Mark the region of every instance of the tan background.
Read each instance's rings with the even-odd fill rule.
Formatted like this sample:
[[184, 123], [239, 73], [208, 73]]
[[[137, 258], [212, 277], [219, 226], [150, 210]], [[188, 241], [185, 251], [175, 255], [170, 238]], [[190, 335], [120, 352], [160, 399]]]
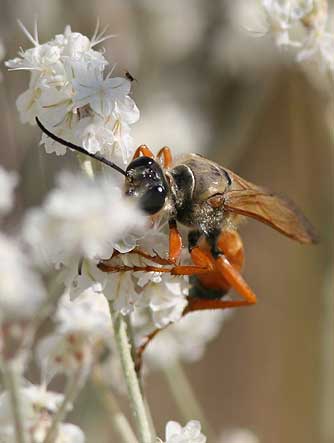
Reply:
[[[100, 0], [82, 2], [78, 0], [56, 1], [0, 0], [0, 36], [6, 46], [6, 58], [13, 58], [19, 46], [28, 47], [28, 42], [15, 24], [18, 17], [31, 29], [34, 13], [38, 13], [41, 42], [49, 39], [70, 23], [73, 30], [92, 36], [97, 16], [119, 37], [105, 43], [108, 59], [114, 57], [119, 74], [128, 69], [138, 80], [134, 85], [134, 97], [142, 113], [135, 143], [153, 143], [153, 150], [168, 143], [176, 152], [201, 150], [209, 157], [229, 167], [247, 179], [288, 195], [298, 203], [319, 230], [321, 242], [317, 247], [300, 246], [253, 220], [240, 229], [246, 245], [246, 277], [258, 295], [259, 306], [235, 312], [234, 318], [225, 325], [220, 335], [209, 347], [202, 361], [186, 368], [196, 393], [208, 418], [217, 434], [232, 427], [251, 428], [264, 443], [329, 443], [334, 441], [334, 388], [333, 337], [334, 326], [332, 233], [333, 229], [333, 146], [330, 142], [328, 120], [329, 95], [324, 85], [295, 64], [292, 57], [278, 52], [269, 38], [257, 39], [238, 26], [239, 2], [190, 0], [163, 2], [148, 0]], [[27, 87], [28, 75], [23, 72], [7, 73], [2, 66], [0, 137], [1, 141], [1, 163], [8, 168], [19, 170], [23, 177], [18, 194], [19, 210], [5, 225], [13, 231], [24, 207], [39, 203], [52, 182], [53, 173], [68, 164], [69, 160], [46, 155], [38, 147], [38, 130], [20, 124], [15, 105], [16, 96]], [[79, 413], [72, 416], [88, 433], [90, 441], [110, 442], [115, 440], [104, 417], [97, 418], [103, 407], [88, 388], [79, 401]], [[163, 376], [155, 374], [146, 380], [148, 396], [160, 436], [168, 419], [186, 420], [176, 409]]]

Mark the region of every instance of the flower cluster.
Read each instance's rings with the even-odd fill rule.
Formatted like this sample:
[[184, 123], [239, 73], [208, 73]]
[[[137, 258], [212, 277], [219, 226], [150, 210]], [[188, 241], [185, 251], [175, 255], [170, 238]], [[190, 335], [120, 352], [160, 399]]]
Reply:
[[159, 441], [162, 443], [206, 443], [206, 437], [202, 434], [201, 430], [201, 426], [200, 422], [193, 420], [187, 423], [183, 428], [178, 422], [174, 421], [169, 421], [166, 426], [165, 435], [165, 442]]
[[[31, 337], [35, 336], [40, 320], [52, 319], [48, 335], [41, 336], [35, 345], [43, 387], [23, 386], [23, 375], [28, 363], [26, 358], [20, 366], [10, 366], [20, 382], [16, 387], [8, 382], [0, 400], [0, 419], [4, 424], [0, 440], [13, 441], [14, 427], [4, 410], [8, 408], [10, 394], [16, 396], [16, 402], [11, 400], [13, 413], [31, 442], [82, 443], [84, 439], [82, 432], [74, 426], [63, 423], [68, 408], [93, 370], [101, 373], [102, 361], [109, 355], [113, 364], [120, 366], [116, 351], [119, 346], [116, 334], [118, 320], [127, 317], [133, 327], [133, 340], [138, 347], [148, 334], [156, 329], [163, 329], [171, 323], [177, 323], [173, 330], [163, 332], [156, 348], [151, 348], [149, 360], [152, 367], [168, 366], [177, 360], [196, 361], [203, 354], [206, 343], [218, 333], [224, 316], [219, 312], [213, 319], [201, 314], [179, 323], [188, 302], [189, 280], [183, 276], [173, 276], [152, 258], [157, 255], [165, 259], [168, 255], [168, 228], [163, 216], [150, 219], [142, 214], [136, 203], [124, 194], [123, 186], [114, 174], [79, 156], [82, 168], [87, 174], [60, 173], [55, 186], [41, 206], [29, 210], [23, 221], [19, 244], [0, 234], [1, 253], [0, 292], [1, 321], [13, 318], [24, 320], [22, 335], [27, 322], [32, 325]], [[18, 97], [17, 105], [22, 121], [34, 124], [36, 116], [55, 135], [82, 147], [91, 154], [97, 153], [118, 164], [128, 164], [134, 150], [129, 127], [139, 119], [139, 112], [130, 95], [131, 81], [126, 77], [112, 77], [113, 68], [105, 75], [108, 63], [102, 52], [95, 50], [95, 46], [106, 38], [97, 30], [91, 39], [66, 27], [65, 32], [40, 45], [36, 28], [33, 36], [20, 24], [34, 46], [26, 51], [21, 49], [18, 57], [5, 63], [10, 70], [30, 70], [29, 88]], [[177, 422], [169, 422], [166, 431], [166, 443], [188, 442], [206, 443], [199, 422], [191, 421], [183, 429]], [[0, 214], [5, 215], [12, 206], [12, 196], [17, 177], [0, 170], [0, 181], [3, 191], [0, 201]], [[45, 390], [55, 375], [61, 373], [67, 382], [64, 397]], [[65, 154], [68, 149], [44, 134], [42, 140], [47, 153]], [[36, 266], [43, 275], [56, 274], [46, 295], [40, 278], [31, 267]], [[15, 405], [19, 402], [23, 412], [21, 419]], [[165, 348], [165, 359], [159, 357], [161, 347]], [[146, 272], [146, 266], [154, 266], [154, 272]], [[1, 349], [4, 357], [8, 347], [4, 344]], [[111, 385], [109, 371], [106, 384]], [[185, 260], [190, 259], [185, 250]]]
[[[297, 60], [300, 61], [317, 58], [321, 60], [322, 65], [327, 69], [333, 71], [334, 67], [334, 35], [328, 28], [328, 9], [327, 0], [262, 0], [262, 5], [266, 14], [267, 22], [267, 31], [272, 34], [278, 46], [294, 46], [297, 50]], [[300, 27], [305, 32], [298, 32]], [[291, 34], [295, 34], [295, 38], [291, 38]]]
[[[133, 141], [130, 134], [130, 126], [138, 120], [139, 116], [138, 108], [130, 96], [131, 83], [129, 79], [121, 77], [111, 77], [113, 69], [106, 74], [108, 62], [102, 53], [94, 49], [97, 44], [109, 37], [98, 33], [98, 27], [91, 40], [80, 33], [72, 32], [68, 25], [63, 34], [56, 35], [55, 39], [40, 45], [36, 28], [33, 37], [21, 23], [22, 28], [34, 46], [26, 51], [20, 50], [18, 57], [6, 62], [6, 66], [12, 70], [27, 70], [31, 72], [29, 88], [18, 97], [17, 106], [23, 123], [35, 124], [35, 118], [39, 117], [41, 121], [57, 135], [67, 140], [81, 145], [91, 153], [101, 152], [105, 156], [126, 163], [133, 149]], [[42, 140], [48, 153], [55, 152], [58, 156], [66, 153], [65, 147], [43, 135]]]
[[58, 177], [58, 185], [48, 196], [42, 208], [36, 208], [28, 212], [23, 228], [23, 236], [33, 251], [36, 262], [45, 261], [57, 265], [70, 263], [73, 259], [78, 261], [82, 257], [95, 260], [111, 257], [115, 245], [132, 229], [144, 227], [145, 219], [135, 204], [124, 196], [120, 189], [111, 181], [106, 178], [93, 181], [86, 177], [64, 173]]
[[[43, 386], [30, 385], [19, 389], [19, 395], [21, 407], [23, 415], [24, 431], [29, 438], [29, 442], [39, 443], [43, 442], [47, 434], [51, 424], [53, 416], [63, 402], [63, 395], [50, 391], [46, 391]], [[12, 443], [15, 439], [15, 429], [12, 422], [12, 417], [9, 397], [8, 392], [3, 392], [0, 396], [0, 440], [4, 443]], [[76, 426], [68, 423], [64, 423], [59, 426], [56, 436], [55, 443], [84, 443], [84, 433]], [[67, 409], [71, 409], [71, 405], [68, 405]]]
[[[10, 360], [17, 356], [18, 351], [22, 349], [23, 341], [29, 337], [30, 327], [29, 323], [37, 313], [45, 301], [46, 295], [42, 280], [35, 271], [28, 256], [26, 255], [17, 239], [12, 238], [5, 234], [0, 232], [0, 343], [0, 364], [2, 360]], [[14, 189], [17, 182], [16, 174], [7, 172], [2, 168], [0, 168], [0, 180], [2, 192], [0, 200], [0, 213], [5, 216], [13, 206], [14, 196]], [[29, 303], [25, 302], [29, 299]]]

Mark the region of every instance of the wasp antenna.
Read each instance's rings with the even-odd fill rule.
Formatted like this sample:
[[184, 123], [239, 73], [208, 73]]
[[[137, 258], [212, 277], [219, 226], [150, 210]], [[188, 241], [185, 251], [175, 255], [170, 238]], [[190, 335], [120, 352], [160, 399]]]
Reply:
[[102, 156], [98, 154], [93, 154], [81, 147], [63, 139], [57, 136], [44, 127], [44, 126], [36, 116], [35, 119], [39, 127], [47, 136], [51, 138], [55, 141], [69, 148], [79, 152], [101, 162], [114, 169], [126, 177], [126, 172], [121, 168], [114, 163], [110, 161]]

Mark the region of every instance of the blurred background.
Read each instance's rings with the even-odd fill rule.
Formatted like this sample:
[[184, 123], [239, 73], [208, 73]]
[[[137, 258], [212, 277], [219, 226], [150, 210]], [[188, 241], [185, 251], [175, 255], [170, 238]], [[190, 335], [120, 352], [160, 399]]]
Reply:
[[[278, 50], [269, 35], [261, 37], [256, 33], [256, 2], [239, 0], [189, 0], [161, 2], [150, 0], [99, 0], [83, 2], [79, 0], [0, 0], [0, 37], [5, 49], [5, 59], [14, 58], [19, 47], [28, 48], [30, 44], [17, 25], [17, 17], [31, 30], [37, 13], [41, 41], [46, 41], [70, 24], [73, 30], [91, 36], [98, 17], [117, 37], [105, 42], [106, 58], [117, 62], [117, 72], [122, 75], [128, 70], [137, 81], [133, 83], [133, 96], [141, 112], [141, 118], [134, 130], [136, 144], [147, 143], [154, 151], [168, 144], [174, 153], [199, 152], [231, 169], [246, 179], [292, 198], [317, 228], [322, 242], [316, 246], [301, 246], [259, 223], [251, 221], [240, 228], [246, 251], [245, 277], [258, 296], [258, 306], [235, 311], [216, 339], [209, 344], [202, 360], [184, 368], [209, 422], [217, 435], [235, 428], [247, 428], [254, 432], [262, 443], [329, 443], [334, 441], [334, 349], [333, 254], [333, 144], [331, 138], [334, 105], [330, 103], [331, 93], [318, 66], [296, 64], [292, 52]], [[45, 154], [38, 146], [39, 132], [36, 128], [21, 124], [15, 105], [16, 97], [27, 88], [28, 74], [21, 72], [8, 73], [2, 64], [2, 81], [0, 85], [1, 117], [0, 121], [1, 163], [8, 169], [19, 171], [22, 178], [18, 193], [18, 210], [6, 223], [6, 229], [14, 230], [25, 208], [39, 203], [52, 184], [55, 172], [68, 165], [68, 158]], [[88, 441], [111, 442], [116, 440], [95, 394], [88, 388], [81, 396], [72, 419], [87, 432]], [[144, 381], [159, 435], [163, 436], [164, 425], [170, 418], [182, 422], [193, 417], [177, 409], [164, 375], [155, 372]], [[120, 400], [126, 408], [126, 399]]]

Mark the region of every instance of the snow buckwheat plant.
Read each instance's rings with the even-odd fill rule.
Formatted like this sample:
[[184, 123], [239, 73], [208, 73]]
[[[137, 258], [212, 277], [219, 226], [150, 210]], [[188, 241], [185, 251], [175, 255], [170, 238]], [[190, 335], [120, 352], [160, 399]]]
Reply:
[[[144, 369], [167, 368], [182, 361], [195, 361], [202, 356], [206, 345], [219, 331], [224, 315], [218, 312], [213, 321], [207, 316], [181, 323], [181, 318], [188, 303], [189, 281], [187, 276], [172, 276], [163, 271], [163, 264], [150, 260], [157, 256], [167, 258], [169, 245], [168, 226], [163, 216], [150, 218], [142, 212], [137, 202], [126, 195], [120, 174], [76, 151], [79, 167], [77, 173], [63, 172], [57, 177], [55, 188], [49, 192], [41, 206], [29, 209], [15, 238], [0, 234], [1, 253], [0, 290], [1, 323], [0, 360], [4, 378], [5, 388], [0, 397], [0, 440], [4, 442], [31, 443], [82, 443], [85, 439], [83, 432], [76, 426], [65, 422], [67, 414], [72, 408], [79, 393], [89, 378], [112, 399], [114, 414], [112, 418], [116, 430], [125, 442], [153, 443], [156, 437], [151, 425], [148, 408], [144, 401], [136, 370], [135, 346], [140, 347], [149, 334], [175, 323], [174, 329], [164, 331], [156, 346], [152, 346]], [[91, 39], [66, 27], [63, 34], [59, 34], [45, 43], [40, 43], [36, 23], [32, 36], [20, 21], [18, 23], [33, 47], [19, 50], [17, 57], [5, 63], [10, 71], [29, 71], [29, 87], [19, 95], [16, 102], [22, 123], [43, 125], [54, 137], [43, 132], [40, 143], [48, 154], [66, 155], [74, 144], [120, 172], [131, 162], [135, 149], [130, 127], [139, 120], [139, 111], [131, 95], [132, 83], [128, 76], [114, 76], [116, 63], [110, 65], [98, 45], [110, 37], [97, 27]], [[166, 429], [166, 443], [186, 442], [206, 443], [199, 421], [190, 421], [183, 429], [177, 422], [168, 422]], [[13, 207], [13, 190], [18, 181], [16, 176], [0, 168], [1, 189], [0, 212], [4, 218]], [[122, 385], [128, 394], [137, 428], [137, 438], [119, 408], [112, 392], [115, 387], [117, 392]], [[32, 385], [25, 376], [32, 360], [32, 347], [40, 370], [40, 385]], [[53, 393], [47, 386], [58, 374], [65, 378], [63, 393]], [[41, 324], [49, 324], [48, 333], [41, 332]], [[163, 358], [158, 357], [163, 347], [167, 353]], [[68, 147], [58, 141], [57, 137], [67, 141]], [[190, 338], [196, 328], [195, 344]], [[103, 272], [110, 267], [120, 272]], [[134, 268], [138, 272], [126, 272]]]
[[[226, 249], [215, 250], [211, 235], [225, 224], [227, 235], [237, 235], [229, 229], [233, 222], [222, 214], [229, 209], [221, 204], [222, 191], [214, 194], [211, 204], [196, 210], [205, 212], [207, 224], [184, 221], [179, 214], [188, 212], [188, 200], [195, 195], [198, 183], [193, 176], [189, 189], [183, 184], [185, 174], [175, 171], [179, 166], [194, 176], [192, 169], [177, 163], [172, 166], [169, 151], [162, 148], [153, 163], [149, 149], [144, 144], [137, 148], [131, 131], [141, 115], [133, 98], [133, 82], [129, 74], [117, 75], [116, 61], [109, 62], [103, 49], [98, 46], [111, 36], [97, 27], [91, 39], [69, 27], [44, 43], [40, 42], [36, 22], [32, 34], [18, 22], [31, 47], [19, 49], [18, 56], [4, 63], [10, 71], [28, 71], [17, 75], [28, 75], [27, 85], [17, 97], [16, 104], [21, 123], [35, 126], [42, 134], [37, 147], [54, 156], [76, 157], [76, 172], [63, 171], [57, 175], [54, 186], [39, 206], [28, 208], [13, 236], [0, 231], [0, 364], [4, 385], [0, 397], [0, 443], [85, 443], [85, 434], [78, 426], [68, 423], [68, 413], [78, 405], [78, 396], [86, 386], [95, 388], [94, 392], [110, 415], [110, 423], [122, 443], [205, 443], [209, 441], [258, 441], [254, 433], [238, 428], [231, 437], [223, 433], [219, 437], [214, 435], [183, 370], [182, 363], [198, 361], [204, 354], [208, 343], [217, 336], [230, 313], [224, 308], [244, 305], [245, 301], [229, 300], [227, 292], [230, 287], [245, 288], [247, 302], [255, 303], [255, 296], [238, 274], [243, 258], [242, 248], [236, 241], [236, 263], [228, 262]], [[279, 47], [292, 47], [297, 61], [320, 59], [327, 70], [333, 71], [333, 36], [329, 29], [327, 2], [323, 0], [261, 0], [259, 8], [265, 20], [265, 33], [270, 34]], [[186, 425], [166, 419], [165, 438], [157, 436], [142, 381], [149, 372], [159, 370], [164, 374]], [[146, 128], [165, 124], [168, 131], [178, 126], [184, 128], [190, 139], [198, 136], [189, 129], [198, 126], [198, 133], [203, 135], [202, 120], [193, 112], [183, 119], [173, 104], [158, 115], [153, 115]], [[14, 204], [14, 190], [19, 181], [16, 175], [0, 167], [0, 216], [4, 227]], [[191, 231], [188, 244], [181, 243], [185, 237], [176, 230], [176, 223], [198, 227], [198, 231]], [[127, 395], [133, 418], [129, 421], [118, 401], [119, 394]], [[206, 286], [196, 275], [200, 273], [211, 282]], [[234, 183], [225, 169], [227, 187]], [[215, 312], [191, 312], [208, 308], [215, 307]], [[197, 251], [202, 261], [198, 264], [193, 257]], [[199, 173], [200, 181], [207, 171], [203, 168]], [[179, 185], [181, 196], [173, 191]], [[53, 383], [60, 392], [53, 392]]]
[[328, 14], [328, 5], [327, 0], [262, 0], [262, 7], [265, 14], [267, 24], [265, 33], [271, 34], [279, 47], [285, 47], [291, 46], [295, 48], [296, 54], [296, 61], [301, 62], [307, 60], [319, 62], [325, 71], [333, 72], [334, 66], [334, 36], [330, 21]]

